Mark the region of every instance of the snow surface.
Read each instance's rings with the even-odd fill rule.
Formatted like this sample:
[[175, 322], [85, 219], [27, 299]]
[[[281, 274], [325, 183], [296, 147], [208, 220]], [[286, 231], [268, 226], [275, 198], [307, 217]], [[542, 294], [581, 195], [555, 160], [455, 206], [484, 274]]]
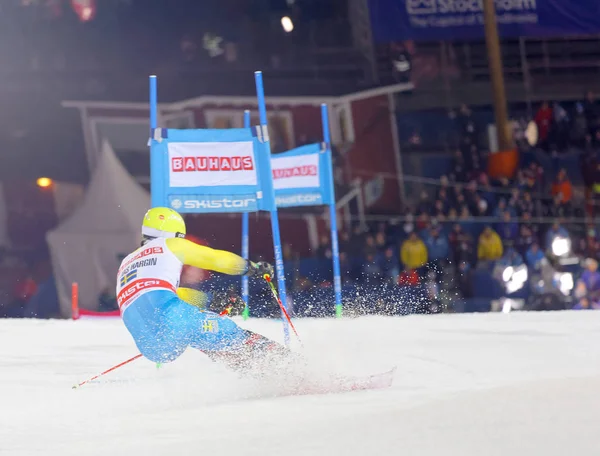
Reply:
[[[393, 387], [387, 390], [300, 397], [280, 397], [282, 385], [262, 385], [238, 377], [190, 349], [180, 359], [159, 369], [142, 358], [104, 377], [102, 381], [74, 390], [70, 386], [136, 354], [135, 347], [120, 320], [41, 321], [31, 320], [0, 320], [0, 455], [290, 455], [458, 455], [462, 456], [565, 455], [599, 455], [600, 447], [600, 311], [443, 315], [398, 317], [366, 317], [344, 320], [299, 320], [295, 323], [305, 343], [304, 353], [318, 369], [358, 375], [399, 366]], [[282, 335], [279, 321], [250, 320], [239, 324], [281, 341]]]

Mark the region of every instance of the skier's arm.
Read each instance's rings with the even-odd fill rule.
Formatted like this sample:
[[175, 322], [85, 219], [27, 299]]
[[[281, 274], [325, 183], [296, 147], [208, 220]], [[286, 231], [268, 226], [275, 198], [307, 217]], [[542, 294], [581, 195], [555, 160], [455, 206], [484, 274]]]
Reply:
[[204, 246], [199, 245], [183, 238], [168, 238], [166, 241], [168, 247], [177, 257], [184, 264], [207, 270], [210, 270], [230, 275], [242, 275], [248, 272], [249, 263], [241, 257], [233, 253], [221, 250], [217, 250]]

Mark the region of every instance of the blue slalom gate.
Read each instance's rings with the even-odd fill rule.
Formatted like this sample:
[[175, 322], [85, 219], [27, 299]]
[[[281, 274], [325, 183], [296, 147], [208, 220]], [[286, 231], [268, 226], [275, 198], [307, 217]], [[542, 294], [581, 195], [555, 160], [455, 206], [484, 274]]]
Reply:
[[[271, 167], [271, 157], [263, 83], [261, 72], [254, 72], [259, 111], [260, 125], [251, 128], [247, 123], [244, 128], [224, 129], [169, 129], [157, 127], [157, 76], [150, 76], [150, 155], [151, 201], [152, 207], [163, 206], [170, 207], [181, 213], [247, 213], [267, 210], [270, 214], [278, 289], [283, 305], [287, 305], [284, 267]], [[289, 344], [289, 325], [282, 312], [285, 344]]]
[[[307, 206], [318, 206], [325, 205], [329, 207], [333, 270], [333, 277], [335, 300], [335, 312], [337, 317], [342, 317], [342, 298], [337, 227], [337, 215], [336, 211], [331, 147], [327, 104], [321, 104], [321, 111], [323, 138], [323, 142], [306, 145], [278, 154], [271, 156], [271, 165], [276, 208]], [[247, 255], [249, 238], [247, 217], [242, 222], [242, 253]], [[242, 295], [247, 289], [247, 283], [242, 279]], [[250, 114], [246, 110], [244, 120], [249, 123]], [[248, 307], [247, 290], [245, 300]]]

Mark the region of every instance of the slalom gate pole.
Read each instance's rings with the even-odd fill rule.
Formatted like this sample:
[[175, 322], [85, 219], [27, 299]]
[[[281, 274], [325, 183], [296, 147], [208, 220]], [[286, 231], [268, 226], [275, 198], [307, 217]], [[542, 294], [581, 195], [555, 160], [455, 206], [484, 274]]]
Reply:
[[321, 104], [321, 112], [323, 136], [324, 142], [330, 157], [327, 164], [329, 177], [329, 189], [331, 201], [329, 205], [331, 240], [332, 252], [333, 270], [335, 301], [335, 313], [337, 318], [342, 317], [342, 291], [340, 265], [338, 236], [337, 229], [337, 215], [333, 175], [333, 167], [331, 153], [330, 134], [327, 104]]
[[79, 294], [78, 289], [78, 285], [77, 281], [72, 283], [71, 292], [71, 296], [72, 316], [72, 320], [76, 320], [80, 318], [78, 299]]
[[148, 145], [150, 149], [150, 173], [152, 185], [151, 198], [151, 207], [157, 207], [162, 205], [163, 182], [161, 169], [163, 156], [159, 153], [152, 150], [151, 141], [157, 128], [158, 116], [158, 110], [157, 79], [156, 75], [151, 75], [149, 78], [149, 93], [150, 115], [150, 132]]
[[156, 75], [150, 75], [149, 78], [149, 93], [150, 115], [150, 137], [152, 137], [153, 129], [157, 128], [157, 79]]
[[[282, 316], [288, 315], [285, 307], [287, 303], [285, 280], [284, 263], [283, 259], [277, 208], [276, 205], [270, 212], [270, 216], [272, 231], [274, 249], [275, 265], [279, 292], [282, 299], [278, 301], [282, 310]], [[263, 80], [261, 71], [255, 71], [255, 81], [257, 96], [260, 125], [263, 134], [268, 138], [268, 130], [266, 106], [264, 92]], [[288, 322], [282, 317], [285, 346], [289, 345], [290, 339]], [[266, 150], [269, 155], [268, 166], [268, 175], [272, 177], [272, 173], [270, 164], [271, 156], [269, 141], [266, 141], [267, 146]]]
[[[245, 260], [249, 259], [249, 212], [242, 212], [242, 237], [241, 250], [242, 256]], [[241, 293], [245, 306], [242, 315], [244, 320], [249, 319], [249, 297], [248, 276], [243, 275], [241, 279]], [[244, 110], [244, 128], [250, 128], [251, 124], [250, 115], [250, 110]]]
[[123, 366], [133, 361], [142, 357], [142, 354], [139, 354], [135, 356], [115, 366], [114, 366], [107, 370], [88, 379], [72, 387], [74, 389], [78, 388], [96, 379], [117, 369], [118, 368]]
[[272, 283], [270, 275], [266, 274], [263, 276], [269, 285], [272, 293], [275, 299], [278, 303], [280, 307], [282, 312], [287, 320], [287, 321], [295, 334], [301, 345], [302, 343], [300, 337], [296, 329], [291, 320], [290, 316], [278, 295], [278, 294], [273, 283]]
[[219, 313], [219, 316], [225, 316], [230, 315], [231, 312], [233, 308], [233, 304], [231, 304], [227, 306]]

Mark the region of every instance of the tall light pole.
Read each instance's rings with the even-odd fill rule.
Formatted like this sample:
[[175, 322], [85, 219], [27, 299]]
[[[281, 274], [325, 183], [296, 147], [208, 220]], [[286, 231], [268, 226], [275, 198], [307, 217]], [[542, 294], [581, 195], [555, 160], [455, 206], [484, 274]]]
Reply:
[[500, 151], [510, 150], [513, 146], [512, 135], [509, 128], [507, 110], [507, 105], [503, 73], [503, 69], [495, 10], [494, 0], [483, 0], [484, 13], [485, 35], [488, 54], [488, 62], [491, 78], [498, 143]]

